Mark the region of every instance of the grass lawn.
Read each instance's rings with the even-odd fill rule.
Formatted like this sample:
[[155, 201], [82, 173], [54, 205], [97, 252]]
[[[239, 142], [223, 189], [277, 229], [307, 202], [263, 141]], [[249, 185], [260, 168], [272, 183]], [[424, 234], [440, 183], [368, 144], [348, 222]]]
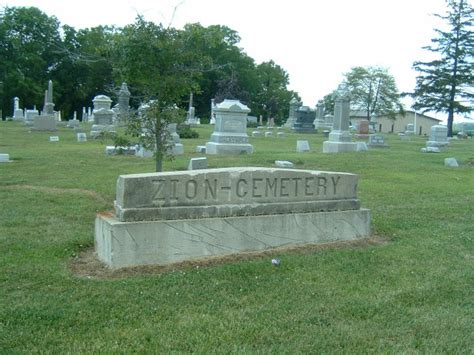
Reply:
[[[250, 138], [255, 154], [236, 156], [208, 156], [210, 167], [256, 166], [273, 167], [275, 160], [291, 160], [297, 168], [360, 173], [359, 196], [363, 207], [371, 209], [373, 233], [387, 242], [300, 251], [288, 251], [208, 265], [188, 265], [160, 272], [140, 272], [105, 278], [77, 275], [70, 267], [71, 263], [92, 246], [95, 213], [112, 208], [118, 174], [153, 172], [153, 159], [130, 156], [105, 156], [103, 142], [93, 141], [78, 143], [72, 130], [63, 127], [56, 133], [31, 133], [21, 123], [1, 121], [0, 126], [0, 153], [8, 153], [15, 162], [0, 164], [0, 353], [131, 352], [178, 352], [377, 353], [474, 353], [474, 140], [452, 141], [450, 146], [439, 154], [419, 153], [427, 138], [414, 136], [410, 141], [401, 141], [397, 135], [385, 135], [390, 148], [356, 153], [322, 154], [323, 135], [297, 135], [289, 132], [287, 139]], [[198, 156], [194, 146], [205, 144], [212, 130], [204, 125], [198, 128], [200, 139], [183, 140], [185, 155], [164, 163], [165, 170], [185, 170], [190, 158]], [[296, 139], [308, 139], [312, 152], [296, 153]], [[461, 168], [446, 168], [443, 163], [446, 157], [456, 157]], [[273, 267], [270, 261], [274, 254], [281, 258], [281, 267]], [[48, 142], [49, 135], [59, 135], [60, 142]]]

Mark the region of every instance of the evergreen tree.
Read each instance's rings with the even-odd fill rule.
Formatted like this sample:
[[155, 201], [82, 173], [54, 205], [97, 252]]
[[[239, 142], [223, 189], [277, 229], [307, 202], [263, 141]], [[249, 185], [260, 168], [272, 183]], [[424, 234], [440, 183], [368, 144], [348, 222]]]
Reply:
[[474, 95], [473, 89], [474, 77], [474, 40], [472, 28], [474, 11], [466, 0], [448, 0], [449, 9], [445, 16], [435, 15], [447, 22], [449, 29], [445, 31], [439, 29], [435, 29], [438, 36], [431, 40], [432, 44], [423, 48], [438, 54], [438, 58], [429, 62], [416, 61], [412, 67], [421, 74], [417, 77], [415, 91], [409, 94], [416, 100], [412, 108], [427, 111], [443, 112], [448, 114], [448, 136], [452, 136], [452, 130], [454, 114], [466, 114], [472, 111]]

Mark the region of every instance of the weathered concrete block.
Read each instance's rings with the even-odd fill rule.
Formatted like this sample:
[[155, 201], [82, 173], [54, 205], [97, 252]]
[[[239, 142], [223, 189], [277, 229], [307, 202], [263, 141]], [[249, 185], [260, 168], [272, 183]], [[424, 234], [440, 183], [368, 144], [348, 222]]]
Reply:
[[197, 158], [191, 158], [189, 163], [188, 166], [188, 170], [194, 170], [203, 169], [207, 169], [208, 167], [208, 161], [206, 157], [199, 157]]
[[370, 235], [370, 211], [366, 209], [343, 211], [308, 213], [218, 218], [209, 218], [194, 220], [149, 221], [141, 222], [121, 222], [110, 216], [98, 215], [95, 224], [95, 246], [98, 258], [112, 268], [152, 264], [168, 264], [188, 260], [233, 254], [241, 252], [258, 251], [279, 247], [359, 239]]
[[356, 194], [358, 175], [344, 173], [268, 168], [248, 167], [244, 168], [229, 168], [157, 173], [120, 175], [117, 182], [117, 192], [115, 204], [117, 218], [122, 221], [126, 221], [236, 216], [336, 210], [358, 209], [360, 205]]
[[362, 210], [357, 195], [358, 175], [344, 173], [288, 169], [245, 167], [124, 175], [117, 179], [117, 192], [115, 204], [115, 215], [98, 215], [96, 219], [96, 250], [99, 258], [113, 268], [136, 265], [153, 264], [164, 264], [205, 257], [231, 254], [247, 251], [257, 251], [281, 246], [355, 239], [370, 235], [370, 214], [368, 210]]

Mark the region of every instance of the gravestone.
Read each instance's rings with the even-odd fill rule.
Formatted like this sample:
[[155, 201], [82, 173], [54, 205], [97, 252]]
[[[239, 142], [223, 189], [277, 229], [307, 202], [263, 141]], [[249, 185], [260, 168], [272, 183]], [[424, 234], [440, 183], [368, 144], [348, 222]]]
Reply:
[[442, 151], [437, 147], [433, 147], [429, 146], [431, 147], [421, 148], [421, 152], [426, 153], [439, 153]]
[[426, 144], [427, 147], [443, 147], [448, 145], [449, 144], [447, 136], [447, 127], [445, 126], [439, 125], [435, 125], [431, 127], [429, 139]]
[[183, 155], [184, 153], [184, 147], [182, 143], [180, 142], [180, 138], [177, 132], [177, 124], [175, 123], [171, 123], [167, 125], [167, 128], [170, 134], [173, 141], [173, 144], [171, 154], [174, 155]]
[[34, 131], [57, 131], [56, 124], [58, 120], [55, 111], [54, 113], [53, 92], [53, 84], [50, 79], [48, 83], [48, 88], [45, 92], [43, 110], [41, 114], [33, 118], [33, 124], [31, 130]]
[[9, 154], [2, 153], [1, 155], [0, 153], [0, 163], [2, 163], [11, 162]]
[[262, 132], [257, 130], [258, 131], [252, 131], [252, 137], [262, 137]]
[[380, 134], [373, 134], [369, 135], [369, 140], [368, 147], [371, 148], [387, 148], [389, 147], [385, 142], [384, 136]]
[[50, 142], [59, 142], [59, 136], [50, 136], [49, 139]]
[[[288, 128], [292, 128], [294, 123], [296, 122], [296, 111], [302, 104], [295, 98], [294, 98], [290, 101], [289, 106], [289, 116], [284, 126]], [[262, 116], [260, 116], [260, 125], [263, 125], [262, 118]]]
[[296, 111], [296, 120], [292, 127], [293, 131], [297, 133], [316, 133], [315, 127], [313, 122], [315, 118], [315, 111], [310, 109], [308, 106], [300, 106]]
[[93, 138], [98, 138], [102, 132], [115, 132], [115, 127], [113, 123], [115, 114], [111, 108], [112, 100], [108, 96], [104, 95], [98, 95], [94, 97], [93, 102], [94, 107], [93, 112], [93, 117], [94, 123], [91, 128], [90, 135]]
[[206, 146], [205, 146], [200, 145], [196, 146], [196, 152], [200, 153], [204, 153], [205, 155], [206, 151]]
[[287, 136], [285, 132], [277, 132], [277, 138], [286, 138], [286, 136]]
[[368, 148], [366, 143], [364, 142], [356, 142], [357, 146], [356, 150], [359, 151], [368, 151]]
[[456, 159], [452, 157], [449, 157], [444, 159], [444, 165], [448, 167], [459, 167], [459, 165]]
[[317, 104], [316, 105], [316, 109], [314, 122], [313, 122], [316, 129], [317, 130], [322, 130], [326, 129], [326, 126], [324, 116], [324, 105], [323, 100], [319, 100]]
[[273, 137], [273, 133], [274, 132], [269, 131], [265, 132], [265, 137]]
[[370, 235], [370, 210], [361, 209], [357, 194], [358, 176], [353, 174], [305, 170], [247, 167], [125, 175], [118, 177], [114, 214], [101, 213], [97, 215], [95, 225], [95, 246], [98, 258], [113, 269], [130, 266], [153, 264], [166, 264], [245, 252], [261, 251], [280, 247], [358, 239]]
[[185, 122], [185, 124], [193, 126], [199, 124], [198, 120], [195, 116], [195, 107], [193, 107], [193, 94], [191, 91], [190, 95], [189, 104], [187, 115]]
[[145, 148], [142, 146], [140, 146], [136, 151], [135, 155], [142, 158], [149, 158], [153, 157], [154, 152]]
[[356, 137], [359, 138], [365, 139], [368, 138], [369, 134], [369, 121], [367, 120], [360, 120], [357, 127], [357, 132]]
[[216, 123], [209, 142], [206, 143], [206, 154], [251, 154], [253, 151], [253, 146], [248, 142], [247, 127], [247, 114], [251, 111], [248, 107], [237, 100], [229, 100], [225, 99], [222, 103], [218, 104], [214, 110], [216, 114]]
[[353, 151], [357, 151], [357, 144], [352, 141], [351, 134], [349, 131], [350, 99], [349, 91], [346, 85], [339, 85], [336, 96], [335, 102], [334, 115], [333, 128], [329, 135], [329, 140], [323, 142], [323, 153], [335, 153]]
[[275, 162], [275, 166], [281, 168], [293, 168], [294, 166], [294, 164], [292, 162], [288, 161], [276, 160]]
[[118, 115], [117, 120], [120, 125], [125, 125], [128, 117], [129, 115], [130, 108], [129, 103], [131, 94], [129, 90], [128, 89], [126, 82], [122, 82], [120, 90], [118, 96]]
[[415, 129], [414, 124], [410, 123], [406, 125], [406, 128], [404, 133], [406, 134], [404, 135], [411, 136], [409, 135], [414, 135], [415, 131]]
[[310, 149], [309, 142], [306, 140], [297, 140], [297, 149], [296, 147], [297, 152], [306, 152], [310, 151]]
[[14, 120], [23, 121], [24, 119], [24, 113], [22, 109], [20, 109], [20, 103], [19, 105], [20, 99], [17, 97], [14, 98], [13, 118]]
[[207, 169], [208, 167], [208, 159], [205, 157], [199, 157], [195, 158], [191, 158], [189, 163], [188, 166], [188, 170], [192, 170]]
[[210, 124], [213, 125], [216, 123], [216, 115], [214, 111], [215, 107], [216, 107], [215, 100], [216, 99], [211, 99], [211, 111]]
[[81, 132], [76, 134], [77, 142], [85, 142], [87, 141], [87, 137], [85, 133]]

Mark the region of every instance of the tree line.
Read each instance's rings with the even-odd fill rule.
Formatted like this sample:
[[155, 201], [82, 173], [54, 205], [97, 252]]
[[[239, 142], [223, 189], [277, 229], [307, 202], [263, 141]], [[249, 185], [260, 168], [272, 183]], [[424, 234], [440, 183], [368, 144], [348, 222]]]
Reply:
[[[210, 100], [239, 99], [250, 107], [254, 116], [275, 117], [276, 124], [281, 124], [288, 116], [289, 103], [292, 98], [300, 99], [298, 93], [288, 89], [289, 77], [287, 72], [273, 60], [258, 64], [238, 46], [240, 38], [238, 33], [226, 26], [216, 25], [205, 27], [198, 23], [188, 24], [181, 30], [147, 21], [139, 15], [133, 23], [122, 28], [105, 26], [77, 30], [70, 26], [60, 24], [56, 17], [48, 16], [35, 7], [5, 7], [0, 14], [0, 94], [4, 117], [12, 115], [13, 97], [20, 97], [22, 107], [42, 106], [44, 89], [51, 78], [55, 85], [54, 100], [57, 108], [68, 118], [85, 106], [90, 106], [95, 95], [105, 93], [115, 99], [122, 81], [126, 81], [132, 93], [132, 106], [136, 107], [143, 102], [159, 99], [163, 108], [176, 104], [185, 108], [190, 91], [194, 93], [196, 114], [205, 120], [210, 117]], [[374, 115], [387, 115], [393, 117], [402, 110], [400, 96], [411, 96], [414, 100], [413, 108], [422, 112], [442, 112], [447, 114], [448, 136], [452, 135], [454, 114], [467, 115], [474, 109], [474, 37], [472, 29], [474, 18], [473, 7], [465, 0], [447, 0], [446, 15], [436, 15], [445, 22], [445, 29], [435, 29], [436, 35], [425, 49], [434, 53], [436, 58], [429, 62], [415, 61], [412, 67], [419, 73], [414, 91], [400, 94], [393, 77], [385, 67], [355, 67], [343, 75], [352, 97], [351, 108], [366, 111], [368, 120]], [[334, 104], [334, 93], [330, 93], [323, 98], [326, 113], [332, 113]]]
[[0, 92], [4, 117], [13, 115], [13, 97], [20, 97], [21, 107], [42, 107], [45, 88], [49, 79], [53, 81], [56, 110], [61, 110], [65, 118], [70, 118], [76, 110], [81, 118], [82, 108], [91, 106], [93, 97], [103, 92], [115, 100], [121, 83], [126, 81], [132, 94], [131, 105], [137, 108], [141, 102], [159, 98], [186, 107], [190, 92], [194, 93], [194, 104], [197, 116], [207, 120], [210, 116], [210, 102], [213, 97], [218, 102], [224, 99], [239, 99], [250, 107], [255, 116], [274, 117], [280, 124], [288, 115], [288, 103], [294, 97], [299, 98], [297, 93], [288, 89], [289, 77], [287, 72], [273, 60], [258, 64], [238, 46], [240, 39], [239, 34], [227, 26], [215, 25], [204, 27], [198, 23], [188, 24], [181, 30], [147, 21], [139, 15], [133, 23], [121, 28], [110, 26], [100, 26], [79, 30], [67, 25], [61, 25], [56, 17], [47, 15], [36, 7], [5, 7], [0, 15], [0, 49], [2, 56], [0, 63]]

